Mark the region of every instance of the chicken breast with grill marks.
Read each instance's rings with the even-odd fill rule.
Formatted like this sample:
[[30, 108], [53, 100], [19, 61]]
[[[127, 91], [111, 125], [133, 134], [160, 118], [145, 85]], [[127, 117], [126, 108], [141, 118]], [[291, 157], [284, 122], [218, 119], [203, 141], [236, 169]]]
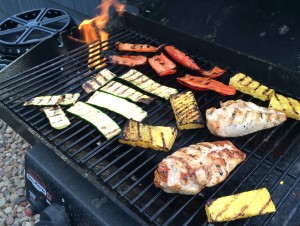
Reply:
[[238, 149], [229, 141], [217, 141], [215, 142], [203, 142], [188, 146], [180, 149], [164, 159], [159, 165], [157, 169], [154, 173], [154, 182], [155, 186], [162, 189], [168, 193], [176, 193], [188, 195], [197, 194], [205, 187], [211, 187], [225, 180], [233, 169], [240, 163], [245, 160], [246, 156], [243, 152]]
[[242, 100], [231, 100], [220, 104], [221, 108], [217, 109], [215, 108], [211, 108], [206, 110], [206, 114], [207, 126], [211, 133], [217, 136], [224, 137], [237, 137], [242, 136], [265, 129], [271, 128], [279, 125], [284, 122], [287, 118], [285, 113], [280, 112], [270, 108], [261, 107], [251, 102], [246, 102]]

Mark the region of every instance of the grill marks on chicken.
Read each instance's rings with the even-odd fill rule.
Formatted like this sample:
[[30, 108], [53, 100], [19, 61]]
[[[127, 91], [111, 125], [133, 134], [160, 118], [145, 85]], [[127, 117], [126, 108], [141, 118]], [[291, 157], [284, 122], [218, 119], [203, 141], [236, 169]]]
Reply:
[[207, 109], [206, 114], [207, 126], [211, 133], [217, 136], [224, 137], [234, 137], [243, 136], [257, 131], [274, 127], [279, 125], [284, 122], [287, 118], [285, 114], [281, 112], [275, 110], [271, 108], [267, 108], [261, 107], [251, 102], [247, 102], [240, 100], [231, 100], [220, 104], [222, 105], [220, 109], [213, 108]]
[[162, 189], [166, 192], [171, 193], [176, 193], [190, 195], [199, 193], [204, 187], [211, 187], [225, 180], [233, 169], [246, 158], [246, 154], [238, 149], [229, 141], [217, 141], [215, 142], [203, 142], [188, 146], [180, 149], [164, 159], [159, 165], [157, 169], [154, 173], [155, 176], [154, 181], [155, 186]]

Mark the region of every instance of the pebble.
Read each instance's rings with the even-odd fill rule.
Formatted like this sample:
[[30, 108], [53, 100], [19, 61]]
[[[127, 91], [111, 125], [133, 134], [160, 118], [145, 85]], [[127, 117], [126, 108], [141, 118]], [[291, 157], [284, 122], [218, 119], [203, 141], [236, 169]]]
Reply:
[[6, 203], [6, 201], [5, 197], [1, 197], [3, 198], [0, 198], [0, 208], [4, 207]]
[[24, 159], [26, 151], [30, 149], [31, 146], [18, 134], [1, 119], [0, 120], [0, 225], [27, 226], [33, 226], [37, 219], [39, 219], [39, 214], [33, 217], [29, 217], [25, 216], [24, 211], [25, 207], [28, 206], [25, 193], [25, 180]]
[[13, 224], [15, 219], [11, 216], [8, 216], [6, 219], [6, 224], [8, 225], [12, 225]]
[[26, 201], [26, 197], [24, 196], [17, 196], [16, 200], [15, 201], [15, 202], [18, 206], [19, 204]]
[[12, 212], [12, 207], [7, 207], [6, 209], [5, 207], [4, 213], [8, 215], [9, 214]]
[[29, 148], [30, 145], [28, 143], [24, 143], [22, 146], [23, 149], [25, 149]]

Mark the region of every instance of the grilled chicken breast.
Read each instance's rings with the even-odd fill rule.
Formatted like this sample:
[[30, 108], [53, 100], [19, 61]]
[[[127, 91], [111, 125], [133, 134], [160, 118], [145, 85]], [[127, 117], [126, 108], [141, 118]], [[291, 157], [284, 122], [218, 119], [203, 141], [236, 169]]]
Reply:
[[242, 100], [231, 100], [220, 104], [221, 108], [217, 109], [215, 108], [211, 108], [206, 110], [206, 114], [207, 126], [211, 133], [217, 136], [224, 137], [237, 137], [246, 135], [257, 131], [274, 127], [279, 125], [288, 119], [284, 113], [275, 110], [271, 108], [267, 108], [261, 107], [251, 102], [246, 102]]
[[171, 155], [166, 157], [159, 165], [157, 169], [154, 173], [154, 182], [155, 186], [162, 189], [168, 193], [176, 193], [188, 195], [197, 194], [205, 187], [211, 187], [225, 180], [231, 171], [240, 163], [245, 160], [246, 154], [238, 149], [229, 141], [218, 141], [214, 142], [205, 142], [199, 143], [182, 148], [175, 152]]

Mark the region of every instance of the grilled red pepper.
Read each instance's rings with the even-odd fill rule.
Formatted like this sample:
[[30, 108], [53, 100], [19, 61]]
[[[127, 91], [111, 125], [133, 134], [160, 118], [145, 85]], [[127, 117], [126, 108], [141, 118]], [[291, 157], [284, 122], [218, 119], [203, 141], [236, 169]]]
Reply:
[[201, 77], [197, 76], [193, 76], [186, 74], [185, 76], [181, 78], [177, 78], [177, 81], [181, 84], [191, 89], [196, 90], [202, 91], [203, 90], [212, 90], [222, 95], [234, 95], [236, 94], [236, 90], [234, 87], [228, 86], [218, 81], [208, 78]]
[[136, 56], [131, 56], [125, 55], [121, 56], [113, 55], [109, 55], [110, 63], [132, 67], [146, 64], [147, 60], [147, 57], [145, 56], [140, 55]]
[[125, 43], [117, 42], [115, 43], [118, 50], [123, 51], [141, 52], [156, 52], [165, 45], [161, 45], [157, 47], [146, 44], [135, 44]]
[[164, 76], [174, 74], [176, 73], [176, 65], [168, 58], [162, 53], [160, 54], [148, 59], [148, 61], [150, 65], [159, 75], [160, 76]]
[[202, 74], [202, 75], [207, 77], [214, 78], [218, 77], [224, 74], [226, 71], [218, 67], [215, 67], [209, 71], [205, 71], [198, 66], [193, 59], [188, 56], [184, 53], [179, 50], [173, 46], [165, 46], [164, 49], [174, 60], [183, 66], [195, 71], [197, 71]]
[[205, 71], [203, 70], [200, 72], [203, 76], [211, 78], [216, 78], [221, 76], [226, 72], [225, 70], [215, 66], [216, 67], [214, 67], [209, 71]]

